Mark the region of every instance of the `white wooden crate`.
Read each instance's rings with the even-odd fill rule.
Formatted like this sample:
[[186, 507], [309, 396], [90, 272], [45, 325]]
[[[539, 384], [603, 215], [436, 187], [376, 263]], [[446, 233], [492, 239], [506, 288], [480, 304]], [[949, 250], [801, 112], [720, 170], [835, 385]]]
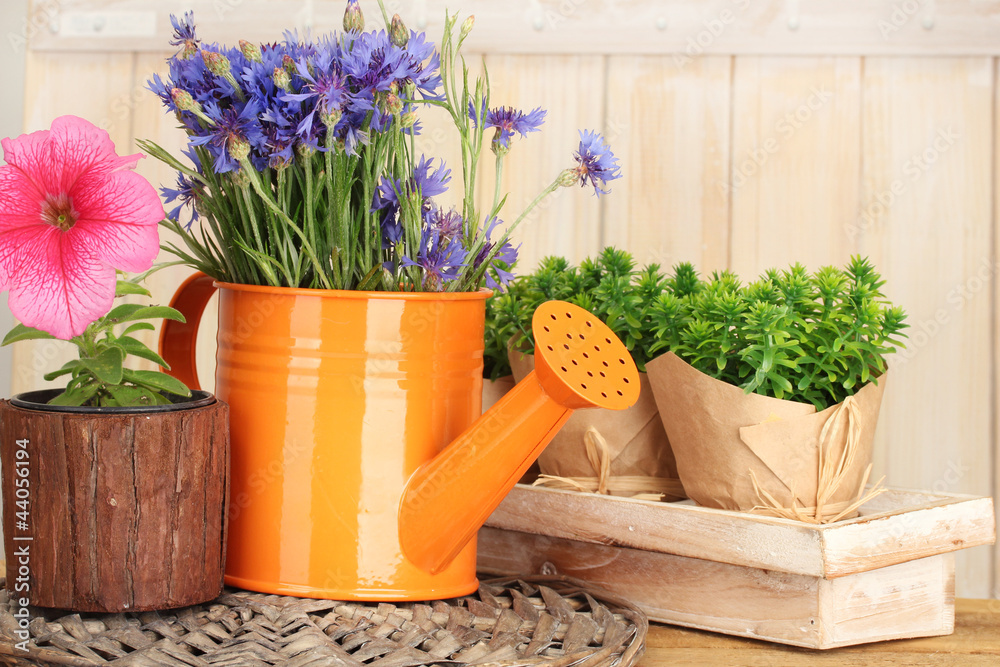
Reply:
[[954, 551], [995, 542], [995, 524], [992, 499], [890, 489], [864, 506], [858, 518], [822, 526], [678, 503], [658, 503], [518, 485], [490, 518], [479, 537], [479, 568], [483, 572], [524, 574], [555, 571], [590, 582], [629, 598], [656, 621], [820, 649], [891, 639], [950, 634], [954, 626]]

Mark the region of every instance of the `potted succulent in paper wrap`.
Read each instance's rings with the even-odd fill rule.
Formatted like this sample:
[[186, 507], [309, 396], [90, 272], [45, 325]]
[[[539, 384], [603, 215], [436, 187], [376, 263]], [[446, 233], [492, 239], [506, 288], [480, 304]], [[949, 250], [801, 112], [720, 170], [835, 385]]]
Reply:
[[166, 365], [136, 334], [154, 328], [151, 320], [184, 318], [171, 308], [133, 303], [113, 304], [115, 297], [150, 297], [140, 284], [145, 274], [123, 280], [121, 271], [148, 271], [159, 249], [158, 226], [164, 212], [153, 186], [132, 170], [141, 155], [118, 156], [107, 133], [82, 119], [66, 115], [53, 121], [51, 129], [2, 141], [6, 165], [0, 168], [0, 287], [9, 291], [10, 309], [20, 322], [6, 335], [3, 345], [26, 340], [67, 341], [77, 346], [80, 356], [45, 376], [46, 380], [66, 379], [65, 388], [24, 393], [0, 404], [0, 447], [2, 451], [4, 527], [8, 590], [15, 604], [101, 612], [148, 610], [197, 604], [216, 597], [222, 589], [228, 444], [227, 407], [205, 392], [190, 392], [184, 384], [158, 370], [131, 369], [126, 361], [131, 356]]
[[667, 279], [656, 264], [638, 270], [631, 254], [610, 247], [574, 268], [564, 257], [545, 258], [534, 273], [512, 281], [507, 292], [493, 297], [489, 302], [487, 364], [497, 374], [510, 367], [515, 380], [522, 380], [534, 367], [534, 342], [532, 332], [532, 314], [537, 306], [550, 299], [567, 300], [602, 318], [627, 346], [640, 371], [641, 392], [638, 402], [626, 411], [586, 410], [574, 414], [539, 458], [540, 483], [551, 486], [617, 495], [655, 497], [670, 501], [685, 498], [671, 450], [645, 371], [645, 365], [653, 355], [649, 349], [656, 341], [651, 314], [653, 303], [667, 287]]
[[[153, 76], [150, 86], [188, 135], [184, 160], [149, 142], [143, 147], [178, 171], [178, 186], [164, 191], [177, 208], [169, 214], [170, 248], [185, 263], [201, 272], [185, 284], [173, 301], [190, 323], [167, 326], [160, 346], [178, 378], [198, 387], [191, 354], [198, 319], [213, 291], [219, 290], [219, 347], [215, 390], [232, 408], [233, 488], [226, 581], [252, 590], [339, 599], [434, 599], [467, 593], [474, 586], [475, 548], [467, 546], [445, 572], [424, 572], [413, 564], [395, 540], [401, 489], [412, 473], [481, 415], [485, 299], [508, 282], [518, 253], [509, 236], [541, 200], [562, 186], [589, 185], [599, 194], [619, 173], [616, 160], [598, 133], [582, 132], [575, 158], [510, 225], [498, 179], [488, 202], [476, 199], [479, 164], [489, 146], [499, 179], [516, 140], [538, 130], [547, 114], [496, 105], [486, 77], [472, 78], [460, 52], [475, 22], [447, 14], [440, 47], [380, 7], [383, 29], [369, 30], [359, 2], [347, 2], [343, 31], [312, 39], [286, 33], [283, 41], [260, 45], [241, 41], [238, 48], [200, 42], [191, 15], [174, 19], [176, 55], [170, 58], [168, 77]], [[450, 119], [463, 159], [455, 174], [439, 159], [416, 152], [422, 110], [433, 106]], [[461, 183], [461, 205], [449, 209], [438, 202], [453, 180]]]
[[784, 271], [771, 270], [747, 286], [730, 272], [717, 273], [702, 281], [689, 263], [677, 266], [669, 288], [654, 302], [651, 314], [657, 339], [651, 350], [670, 350], [647, 363], [651, 385], [676, 457], [679, 473], [688, 495], [702, 505], [742, 511], [757, 511], [821, 524], [852, 516], [872, 492], [866, 490], [871, 471], [872, 443], [886, 378], [886, 356], [901, 346], [899, 337], [905, 326], [903, 310], [888, 303], [880, 289], [884, 283], [868, 260], [855, 256], [846, 268], [825, 267], [811, 274], [799, 264]]

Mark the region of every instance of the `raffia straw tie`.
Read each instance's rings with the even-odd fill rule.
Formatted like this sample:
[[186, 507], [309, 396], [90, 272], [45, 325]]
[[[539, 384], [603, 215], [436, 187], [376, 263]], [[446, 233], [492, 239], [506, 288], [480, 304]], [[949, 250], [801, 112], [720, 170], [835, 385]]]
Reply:
[[611, 453], [606, 441], [596, 428], [591, 425], [583, 436], [588, 460], [597, 477], [565, 477], [550, 475], [541, 475], [532, 485], [550, 488], [628, 497], [647, 500], [661, 500], [665, 494], [683, 498], [683, 488], [678, 480], [648, 476], [611, 476]]
[[[761, 487], [753, 470], [749, 471], [759, 504], [751, 511], [816, 524], [834, 523], [849, 515], [884, 491], [881, 487], [884, 477], [869, 490], [865, 491], [873, 466], [868, 464], [853, 500], [834, 502], [829, 501], [847, 480], [860, 447], [861, 430], [859, 413], [860, 409], [854, 396], [849, 396], [831, 414], [822, 428], [819, 440], [819, 457], [816, 505], [809, 507], [798, 506], [794, 487], [792, 490], [792, 508], [784, 507], [767, 491]], [[835, 460], [829, 455], [835, 445], [845, 437], [846, 442], [840, 457]], [[846, 427], [846, 435], [840, 435]]]

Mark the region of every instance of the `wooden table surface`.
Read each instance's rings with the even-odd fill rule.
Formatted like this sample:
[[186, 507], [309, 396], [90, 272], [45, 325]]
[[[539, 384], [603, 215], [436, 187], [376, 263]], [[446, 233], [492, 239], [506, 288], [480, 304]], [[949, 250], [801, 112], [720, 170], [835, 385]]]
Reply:
[[646, 653], [639, 663], [640, 667], [680, 666], [771, 667], [825, 666], [852, 667], [910, 666], [919, 667], [972, 667], [981, 666], [1000, 667], [1000, 600], [960, 600], [956, 600], [956, 627], [954, 635], [919, 639], [890, 641], [825, 651], [817, 651], [654, 623], [650, 624]]

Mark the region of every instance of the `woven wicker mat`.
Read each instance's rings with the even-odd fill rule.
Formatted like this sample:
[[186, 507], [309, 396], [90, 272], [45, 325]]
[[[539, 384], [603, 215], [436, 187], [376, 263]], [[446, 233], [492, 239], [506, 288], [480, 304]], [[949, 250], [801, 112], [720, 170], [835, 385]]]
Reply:
[[546, 577], [494, 579], [482, 583], [478, 594], [454, 600], [423, 603], [372, 604], [294, 598], [229, 590], [213, 602], [169, 612], [117, 614], [70, 614], [31, 608], [29, 653], [15, 648], [17, 623], [11, 612], [6, 591], [0, 592], [0, 664], [13, 665], [232, 667], [283, 665], [290, 667], [408, 667], [418, 665], [536, 665], [604, 667], [633, 665], [643, 653], [647, 626], [646, 616], [630, 603], [571, 579]]

